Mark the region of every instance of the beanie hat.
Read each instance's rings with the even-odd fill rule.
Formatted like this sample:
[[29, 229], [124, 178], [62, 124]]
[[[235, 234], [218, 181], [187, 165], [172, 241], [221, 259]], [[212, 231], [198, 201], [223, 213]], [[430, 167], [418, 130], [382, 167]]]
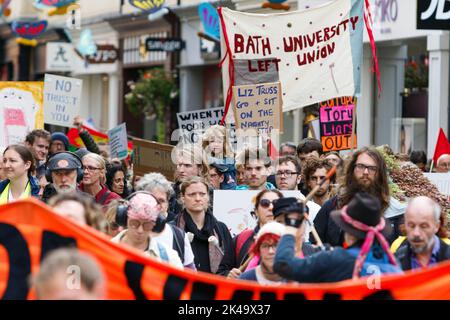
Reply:
[[67, 136], [64, 133], [60, 132], [53, 132], [51, 136], [51, 140], [53, 141], [57, 140], [62, 142], [65, 146], [65, 149], [68, 150], [69, 148], [69, 140]]

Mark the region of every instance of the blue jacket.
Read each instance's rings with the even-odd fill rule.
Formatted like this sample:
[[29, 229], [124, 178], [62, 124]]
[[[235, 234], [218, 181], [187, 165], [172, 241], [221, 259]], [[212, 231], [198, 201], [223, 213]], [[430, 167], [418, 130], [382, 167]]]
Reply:
[[[279, 242], [276, 253], [274, 263], [274, 271], [286, 279], [304, 283], [316, 283], [335, 282], [345, 280], [352, 279], [353, 271], [357, 254], [361, 248], [353, 247], [348, 250], [338, 247], [331, 251], [322, 251], [302, 259], [294, 257], [295, 237], [291, 235], [284, 235]], [[382, 273], [402, 273], [401, 269], [391, 265], [387, 262], [387, 255], [383, 252], [380, 258], [376, 259], [371, 252], [368, 256], [368, 258], [364, 264], [360, 276]], [[375, 271], [373, 266], [378, 267]]]
[[[34, 197], [39, 198], [39, 196], [40, 186], [38, 181], [35, 177], [31, 176], [29, 178], [31, 190], [31, 195]], [[10, 182], [10, 180], [9, 179], [5, 179], [7, 180], [0, 181], [0, 194], [4, 191], [6, 187]]]

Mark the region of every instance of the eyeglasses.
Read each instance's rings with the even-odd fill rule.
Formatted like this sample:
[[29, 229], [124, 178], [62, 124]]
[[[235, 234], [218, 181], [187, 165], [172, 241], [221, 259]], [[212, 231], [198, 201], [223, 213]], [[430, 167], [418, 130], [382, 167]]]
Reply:
[[375, 174], [377, 172], [378, 168], [375, 166], [368, 166], [364, 164], [359, 163], [355, 165], [355, 169], [360, 172], [364, 172], [367, 169], [370, 174]]
[[284, 175], [288, 178], [289, 178], [293, 175], [297, 175], [300, 173], [293, 171], [295, 172], [291, 171], [287, 170], [288, 171], [277, 171], [276, 174], [277, 176], [281, 176]]
[[271, 204], [274, 205], [278, 199], [272, 200], [273, 201], [266, 199], [262, 199], [261, 201], [260, 199], [259, 205], [264, 208], [269, 208], [269, 207]]
[[141, 222], [137, 220], [129, 220], [129, 226], [133, 229], [137, 229], [142, 225], [144, 231], [151, 231], [153, 228], [154, 227], [154, 223], [152, 222]]
[[276, 250], [277, 246], [278, 243], [274, 243], [270, 244], [266, 243], [264, 243], [260, 245], [260, 250], [264, 251], [268, 251], [271, 247], [274, 250]]
[[94, 167], [90, 166], [84, 166], [82, 167], [83, 171], [87, 171], [91, 172], [97, 170], [101, 170], [101, 168]]

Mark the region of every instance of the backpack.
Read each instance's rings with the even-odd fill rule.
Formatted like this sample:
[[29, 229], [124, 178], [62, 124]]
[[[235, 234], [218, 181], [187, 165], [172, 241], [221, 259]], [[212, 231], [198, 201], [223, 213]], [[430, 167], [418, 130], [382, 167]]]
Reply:
[[236, 262], [239, 258], [239, 256], [243, 246], [247, 241], [248, 239], [254, 235], [254, 230], [252, 229], [247, 229], [243, 231], [236, 237], [236, 246], [235, 250]]
[[[361, 277], [369, 276], [377, 273], [378, 271], [380, 274], [391, 273], [402, 273], [402, 269], [398, 266], [393, 266], [395, 265], [390, 264], [387, 254], [383, 253], [383, 259], [376, 259], [373, 255], [373, 247], [368, 254], [364, 262], [360, 272]], [[360, 251], [360, 248], [352, 248], [347, 250], [347, 252], [356, 259]], [[376, 268], [375, 270], [374, 265]]]

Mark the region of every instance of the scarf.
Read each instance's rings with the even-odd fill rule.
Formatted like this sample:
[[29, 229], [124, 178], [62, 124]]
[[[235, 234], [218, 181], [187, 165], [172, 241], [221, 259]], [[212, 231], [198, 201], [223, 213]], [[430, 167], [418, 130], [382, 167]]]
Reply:
[[359, 278], [362, 267], [373, 244], [375, 236], [377, 238], [383, 250], [387, 255], [391, 264], [397, 267], [397, 263], [392, 253], [390, 252], [389, 245], [384, 237], [381, 232], [385, 226], [385, 221], [383, 217], [377, 226], [373, 227], [365, 224], [350, 217], [347, 213], [347, 206], [344, 206], [341, 211], [341, 215], [344, 221], [358, 230], [362, 231], [367, 232], [364, 242], [358, 255], [356, 259], [355, 265], [353, 271], [353, 279]]
[[[205, 220], [203, 228], [200, 230], [198, 230], [197, 226], [188, 212], [184, 209], [180, 215], [176, 225], [187, 232], [191, 232], [197, 240], [208, 242], [209, 254], [210, 268], [212, 273], [216, 273], [218, 269], [223, 256], [224, 248], [223, 250], [224, 245], [217, 229], [217, 221], [213, 215], [207, 210], [205, 214]], [[221, 249], [217, 248], [214, 244], [208, 241], [210, 236], [214, 236], [218, 239]]]

